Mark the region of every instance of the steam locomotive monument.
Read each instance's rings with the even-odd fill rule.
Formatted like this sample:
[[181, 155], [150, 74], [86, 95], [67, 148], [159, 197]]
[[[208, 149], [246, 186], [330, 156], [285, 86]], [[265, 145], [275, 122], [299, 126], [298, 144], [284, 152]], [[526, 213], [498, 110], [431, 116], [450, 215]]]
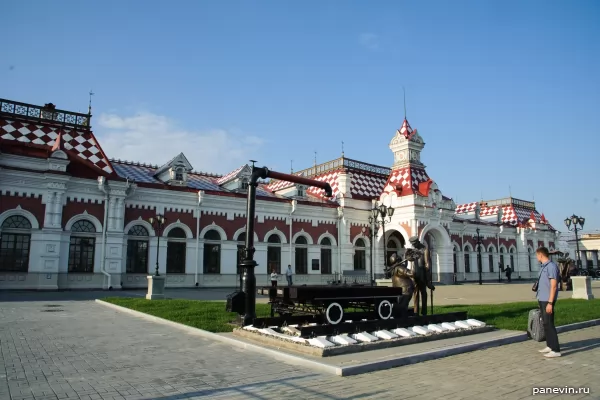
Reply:
[[[415, 237], [409, 239], [414, 248], [407, 250], [404, 260], [399, 260], [392, 256], [391, 265], [386, 272], [392, 275], [393, 287], [362, 285], [339, 285], [272, 287], [256, 287], [255, 267], [258, 265], [254, 259], [254, 234], [256, 191], [258, 179], [273, 178], [320, 188], [324, 190], [327, 197], [332, 197], [332, 189], [328, 183], [287, 174], [271, 171], [265, 167], [255, 167], [252, 160], [252, 173], [248, 188], [246, 238], [243, 253], [243, 261], [239, 264], [242, 269], [242, 288], [227, 296], [226, 311], [238, 313], [242, 327], [266, 328], [296, 325], [298, 335], [302, 338], [397, 329], [434, 324], [440, 324], [467, 320], [467, 312], [457, 312], [434, 315], [431, 303], [432, 314], [427, 315], [427, 289], [434, 290], [431, 278], [429, 255], [424, 245]], [[257, 318], [255, 310], [256, 293], [269, 296], [271, 308], [271, 318]], [[412, 297], [414, 310], [407, 309]], [[413, 262], [414, 267], [410, 270], [406, 266], [408, 262]]]

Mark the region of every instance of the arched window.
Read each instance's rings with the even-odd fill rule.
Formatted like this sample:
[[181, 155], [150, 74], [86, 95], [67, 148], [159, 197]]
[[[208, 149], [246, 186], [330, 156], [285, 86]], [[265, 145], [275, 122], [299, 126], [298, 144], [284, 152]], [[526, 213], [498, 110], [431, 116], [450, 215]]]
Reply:
[[357, 239], [355, 243], [354, 266], [354, 270], [366, 270], [366, 247], [365, 243], [363, 239]]
[[267, 250], [267, 254], [268, 272], [275, 270], [277, 273], [283, 274], [284, 272], [281, 265], [281, 240], [278, 234], [271, 234], [267, 240], [268, 245]]
[[243, 261], [244, 257], [244, 250], [245, 246], [246, 234], [247, 233], [243, 232], [238, 235], [237, 239], [236, 239], [238, 243], [237, 248], [237, 273], [238, 275], [242, 273], [242, 271], [240, 267], [240, 263]]
[[458, 250], [457, 250], [456, 246], [453, 246], [453, 265], [454, 273], [456, 274], [458, 271], [458, 265], [457, 254]]
[[185, 273], [186, 255], [186, 242], [187, 236], [184, 230], [178, 226], [169, 231], [167, 242], [167, 261], [166, 272], [173, 274], [181, 274]]
[[71, 230], [69, 253], [69, 257], [68, 272], [79, 273], [93, 273], [94, 267], [94, 263], [96, 232], [94, 224], [87, 220], [79, 220], [72, 225]]
[[331, 240], [326, 237], [321, 240], [320, 246], [321, 244], [321, 274], [332, 274], [332, 255]]
[[203, 270], [205, 274], [220, 274], [221, 250], [221, 237], [218, 231], [211, 229], [204, 236], [205, 243], [204, 246], [204, 259]]
[[532, 269], [532, 254], [531, 248], [528, 248], [528, 264], [529, 270], [531, 273]]
[[149, 241], [149, 232], [143, 225], [135, 225], [128, 230], [127, 247], [126, 273], [140, 273], [138, 274], [148, 273], [148, 263]]
[[296, 274], [308, 274], [308, 254], [307, 241], [306, 237], [302, 236], [298, 236], [295, 242], [295, 270]]
[[493, 250], [491, 247], [489, 250], [488, 248], [489, 256], [488, 254], [489, 266], [489, 272], [494, 272], [494, 265], [493, 254]]
[[468, 247], [466, 247], [464, 253], [464, 261], [465, 273], [470, 273], [471, 259], [470, 261], [471, 255], [471, 249]]
[[19, 215], [9, 216], [2, 224], [0, 240], [0, 271], [5, 272], [27, 272], [29, 264], [29, 257], [31, 234], [32, 225], [26, 217]]
[[502, 248], [500, 248], [500, 258], [499, 263], [501, 267], [501, 269], [504, 269], [506, 267], [504, 263], [504, 249]]
[[399, 249], [398, 248], [397, 243], [393, 240], [389, 240], [387, 244], [387, 249], [386, 256], [385, 265], [388, 265], [390, 257], [395, 254], [397, 254]]
[[511, 248], [510, 251], [510, 263], [511, 271], [515, 272], [514, 259], [514, 249]]
[[184, 169], [182, 167], [178, 167], [176, 170], [175, 175], [175, 179], [179, 181], [183, 181], [183, 175]]

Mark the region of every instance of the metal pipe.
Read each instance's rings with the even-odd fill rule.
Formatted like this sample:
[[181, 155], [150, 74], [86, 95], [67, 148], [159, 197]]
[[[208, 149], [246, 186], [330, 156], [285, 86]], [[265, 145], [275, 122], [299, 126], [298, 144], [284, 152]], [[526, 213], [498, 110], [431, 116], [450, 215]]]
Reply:
[[286, 181], [296, 183], [317, 187], [323, 189], [326, 193], [326, 197], [332, 197], [332, 189], [329, 183], [321, 181], [300, 177], [295, 175], [280, 173], [281, 172], [270, 171], [265, 167], [257, 169], [260, 170], [265, 170], [259, 172], [259, 177], [265, 179], [268, 177], [272, 178]]

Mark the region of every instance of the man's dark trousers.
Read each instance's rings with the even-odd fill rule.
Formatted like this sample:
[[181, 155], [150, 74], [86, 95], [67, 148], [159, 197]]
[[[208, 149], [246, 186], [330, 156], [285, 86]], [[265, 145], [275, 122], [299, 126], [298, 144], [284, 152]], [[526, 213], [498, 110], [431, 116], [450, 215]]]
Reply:
[[547, 345], [552, 351], [556, 352], [560, 352], [560, 348], [556, 329], [554, 323], [555, 307], [556, 301], [553, 302], [552, 307], [552, 314], [547, 314], [546, 311], [547, 301], [539, 301], [539, 303], [542, 319], [544, 324], [546, 340]]

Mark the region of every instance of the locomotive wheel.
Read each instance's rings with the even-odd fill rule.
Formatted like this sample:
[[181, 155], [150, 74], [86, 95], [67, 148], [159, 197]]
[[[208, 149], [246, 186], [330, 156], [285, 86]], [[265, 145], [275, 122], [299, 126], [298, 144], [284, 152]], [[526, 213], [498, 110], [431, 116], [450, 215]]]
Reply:
[[344, 314], [343, 307], [338, 303], [334, 302], [329, 304], [326, 310], [325, 315], [326, 319], [328, 323], [334, 325], [339, 323], [342, 321]]
[[392, 316], [393, 310], [392, 304], [387, 300], [382, 300], [378, 305], [377, 309], [377, 313], [380, 319], [385, 320], [389, 319]]

